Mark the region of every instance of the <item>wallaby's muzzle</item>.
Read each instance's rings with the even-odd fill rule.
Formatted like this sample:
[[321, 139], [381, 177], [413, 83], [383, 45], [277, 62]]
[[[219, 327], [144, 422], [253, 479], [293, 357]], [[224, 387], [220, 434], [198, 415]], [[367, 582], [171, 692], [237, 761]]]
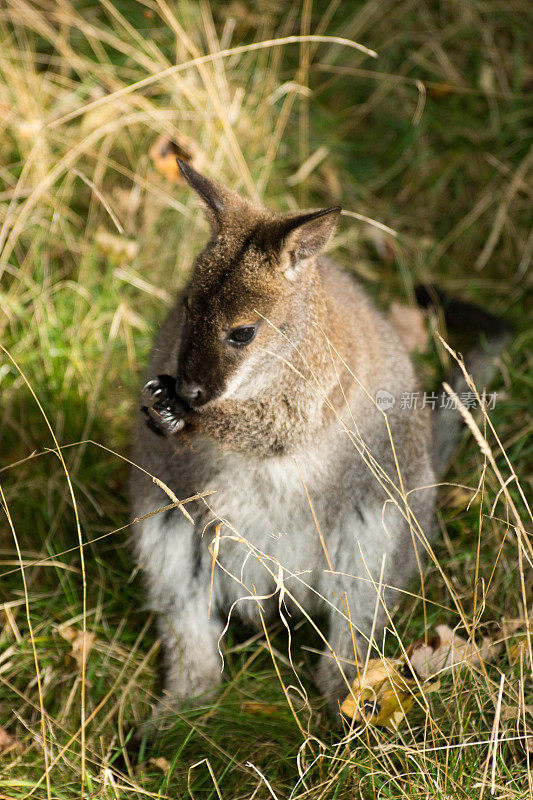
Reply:
[[176, 382], [176, 393], [180, 399], [184, 400], [192, 408], [196, 408], [206, 403], [210, 398], [209, 393], [202, 384], [195, 382], [182, 380], [178, 379]]

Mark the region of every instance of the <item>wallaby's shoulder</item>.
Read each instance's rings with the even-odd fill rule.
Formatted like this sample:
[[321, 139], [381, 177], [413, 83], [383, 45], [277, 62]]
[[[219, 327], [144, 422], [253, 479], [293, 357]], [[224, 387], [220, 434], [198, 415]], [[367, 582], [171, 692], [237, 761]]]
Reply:
[[416, 380], [411, 360], [405, 346], [394, 327], [383, 312], [379, 309], [367, 291], [353, 274], [339, 265], [330, 257], [322, 256], [319, 260], [319, 269], [326, 299], [331, 327], [335, 329], [337, 340], [345, 342], [355, 360], [369, 370], [368, 377], [370, 381], [372, 375], [379, 379], [382, 368], [390, 371], [393, 361], [395, 374], [403, 374], [410, 383]]

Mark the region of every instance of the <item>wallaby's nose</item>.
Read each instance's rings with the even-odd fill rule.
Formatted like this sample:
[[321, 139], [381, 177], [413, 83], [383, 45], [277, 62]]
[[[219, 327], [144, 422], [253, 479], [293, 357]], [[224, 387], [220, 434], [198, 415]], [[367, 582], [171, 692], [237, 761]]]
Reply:
[[203, 386], [197, 383], [185, 381], [177, 381], [176, 390], [177, 395], [187, 402], [191, 407], [198, 407], [205, 403], [207, 399], [207, 394]]

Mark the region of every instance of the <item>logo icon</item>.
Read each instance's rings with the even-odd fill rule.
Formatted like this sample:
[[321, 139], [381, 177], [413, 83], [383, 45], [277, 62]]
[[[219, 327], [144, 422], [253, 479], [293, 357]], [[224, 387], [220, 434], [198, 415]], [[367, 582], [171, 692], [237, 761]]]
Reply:
[[376, 392], [375, 399], [376, 404], [379, 410], [384, 411], [384, 412], [394, 407], [396, 399], [388, 390], [381, 389]]

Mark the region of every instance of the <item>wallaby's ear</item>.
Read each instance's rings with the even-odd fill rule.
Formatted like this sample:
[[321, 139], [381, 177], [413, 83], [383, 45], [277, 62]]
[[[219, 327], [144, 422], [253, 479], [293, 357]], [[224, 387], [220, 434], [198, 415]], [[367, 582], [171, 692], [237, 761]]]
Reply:
[[282, 268], [287, 278], [292, 280], [296, 277], [298, 262], [317, 254], [324, 249], [336, 226], [341, 211], [340, 207], [336, 206], [318, 211], [302, 214], [284, 219], [281, 226], [282, 242]]
[[187, 182], [197, 193], [206, 206], [212, 222], [220, 224], [222, 217], [224, 213], [229, 193], [225, 188], [216, 182], [209, 179], [197, 171], [191, 166], [181, 159], [176, 158], [178, 165], [183, 176]]

